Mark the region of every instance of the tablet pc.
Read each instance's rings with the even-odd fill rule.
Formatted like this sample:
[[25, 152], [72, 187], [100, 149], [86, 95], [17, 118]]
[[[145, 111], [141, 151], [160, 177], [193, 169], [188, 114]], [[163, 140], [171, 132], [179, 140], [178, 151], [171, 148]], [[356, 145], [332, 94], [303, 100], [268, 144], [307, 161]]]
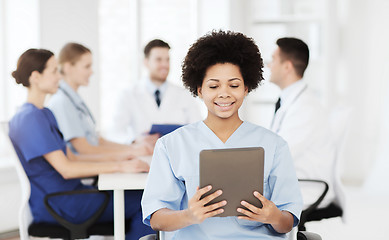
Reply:
[[149, 133], [151, 134], [158, 133], [162, 136], [163, 136], [183, 126], [184, 125], [172, 124], [153, 124]]
[[223, 194], [212, 201], [205, 206], [224, 200], [227, 200], [227, 205], [222, 208], [224, 208], [224, 212], [216, 217], [237, 216], [243, 215], [237, 211], [237, 207], [245, 208], [240, 202], [244, 200], [258, 207], [262, 207], [261, 203], [253, 194], [254, 190], [263, 194], [264, 164], [264, 149], [261, 147], [254, 147], [250, 148], [238, 148], [220, 149], [204, 150], [200, 152], [199, 174], [200, 176], [200, 189], [208, 185], [212, 185], [212, 190], [208, 193], [203, 195], [202, 198], [220, 189], [223, 191]]

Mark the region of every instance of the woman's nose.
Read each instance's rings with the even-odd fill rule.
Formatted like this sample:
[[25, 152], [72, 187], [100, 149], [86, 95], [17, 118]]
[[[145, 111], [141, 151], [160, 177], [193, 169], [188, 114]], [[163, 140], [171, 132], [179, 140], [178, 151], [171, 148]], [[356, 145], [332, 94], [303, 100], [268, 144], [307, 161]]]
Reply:
[[230, 96], [229, 90], [228, 87], [221, 87], [219, 91], [218, 96], [222, 98], [226, 98], [226, 97]]

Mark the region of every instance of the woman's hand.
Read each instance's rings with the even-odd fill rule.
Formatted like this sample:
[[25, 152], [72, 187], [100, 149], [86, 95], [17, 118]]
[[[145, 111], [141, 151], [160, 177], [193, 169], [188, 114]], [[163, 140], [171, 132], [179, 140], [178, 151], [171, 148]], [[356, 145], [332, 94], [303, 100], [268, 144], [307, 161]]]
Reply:
[[120, 171], [123, 172], [130, 172], [135, 173], [144, 172], [148, 172], [150, 167], [149, 164], [143, 161], [136, 158], [134, 158], [134, 159], [126, 161], [123, 161], [119, 162], [120, 166]]
[[240, 219], [244, 219], [254, 221], [256, 221], [268, 224], [278, 224], [282, 215], [282, 213], [272, 201], [268, 200], [258, 192], [256, 191], [255, 190], [254, 195], [255, 197], [260, 200], [262, 204], [262, 208], [259, 208], [245, 201], [241, 201], [241, 204], [249, 210], [247, 210], [242, 208], [238, 208], [237, 211], [245, 215], [247, 216], [241, 216], [237, 217]]
[[201, 200], [201, 196], [208, 192], [212, 189], [212, 186], [208, 186], [201, 189], [197, 188], [196, 192], [193, 197], [189, 200], [188, 207], [186, 211], [187, 216], [192, 224], [198, 224], [203, 222], [207, 218], [215, 216], [224, 212], [224, 209], [220, 209], [227, 204], [226, 200], [221, 201], [205, 207], [205, 205], [222, 194], [222, 190], [219, 190], [209, 195], [202, 199]]
[[146, 144], [152, 148], [154, 148], [155, 145], [157, 140], [161, 137], [161, 135], [157, 133], [151, 134], [146, 133], [140, 136], [135, 140], [135, 144]]
[[129, 154], [136, 156], [143, 156], [152, 155], [153, 153], [154, 147], [149, 144], [145, 143], [135, 143], [129, 146], [132, 148], [130, 149]]

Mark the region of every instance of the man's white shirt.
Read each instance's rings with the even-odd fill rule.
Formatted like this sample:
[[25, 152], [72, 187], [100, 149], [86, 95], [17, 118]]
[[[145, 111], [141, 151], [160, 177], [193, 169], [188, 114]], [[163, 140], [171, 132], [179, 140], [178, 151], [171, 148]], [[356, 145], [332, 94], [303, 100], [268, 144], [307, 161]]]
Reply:
[[[132, 87], [124, 90], [119, 94], [108, 135], [109, 139], [122, 143], [129, 143], [141, 135], [150, 131], [152, 124], [186, 124], [195, 122], [202, 119], [198, 103], [194, 97], [190, 95], [190, 92], [167, 81], [158, 87], [152, 83], [150, 79], [144, 79]], [[154, 93], [158, 89], [160, 92], [161, 105], [157, 106]]]

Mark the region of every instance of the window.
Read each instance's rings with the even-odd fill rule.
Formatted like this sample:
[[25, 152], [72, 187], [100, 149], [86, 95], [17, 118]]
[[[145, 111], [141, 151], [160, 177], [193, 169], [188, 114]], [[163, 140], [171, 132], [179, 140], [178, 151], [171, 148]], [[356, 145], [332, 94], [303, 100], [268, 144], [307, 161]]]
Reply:
[[39, 47], [39, 18], [38, 16], [39, 0], [2, 0], [0, 3], [0, 86], [0, 120], [1, 124], [0, 149], [0, 167], [6, 165], [10, 165], [9, 154], [9, 149], [4, 132], [4, 127], [16, 111], [18, 107], [26, 101], [26, 89], [17, 85], [11, 75], [12, 71], [15, 70], [18, 57], [26, 50], [33, 47]]
[[101, 80], [101, 112], [106, 113], [101, 116], [101, 125], [103, 130], [107, 128], [110, 123], [112, 114], [112, 104], [116, 104], [115, 100], [119, 90], [129, 86], [147, 75], [146, 71], [143, 66], [143, 48], [152, 39], [159, 38], [169, 43], [171, 47], [170, 56], [170, 72], [168, 79], [175, 84], [181, 85], [181, 63], [185, 56], [190, 45], [195, 39], [196, 25], [193, 21], [194, 14], [197, 14], [193, 0], [168, 0], [164, 1], [150, 0], [136, 0], [132, 1], [118, 0], [101, 0], [99, 12], [100, 17], [100, 49], [101, 55], [100, 66], [105, 66], [100, 68]]

